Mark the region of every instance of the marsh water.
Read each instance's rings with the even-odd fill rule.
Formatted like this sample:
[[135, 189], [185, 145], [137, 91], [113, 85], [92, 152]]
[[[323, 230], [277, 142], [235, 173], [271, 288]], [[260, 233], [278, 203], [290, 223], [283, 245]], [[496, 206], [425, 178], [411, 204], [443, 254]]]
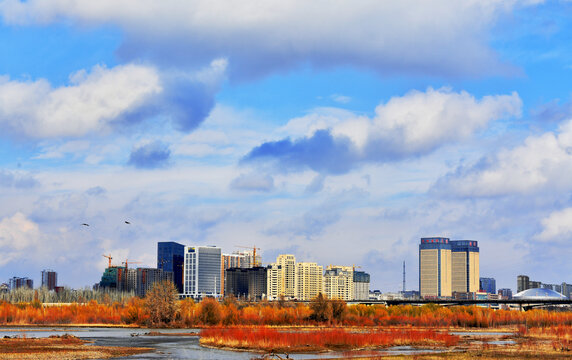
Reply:
[[[124, 357], [114, 359], [161, 359], [222, 360], [232, 359], [243, 360], [249, 360], [255, 357], [260, 357], [261, 353], [224, 350], [207, 348], [200, 346], [198, 336], [170, 335], [149, 336], [144, 334], [151, 332], [170, 333], [174, 334], [187, 333], [199, 333], [199, 329], [156, 329], [134, 328], [99, 328], [95, 327], [77, 328], [39, 327], [37, 328], [0, 328], [0, 337], [9, 336], [15, 336], [31, 338], [47, 337], [51, 335], [58, 335], [69, 334], [91, 342], [95, 345], [104, 346], [117, 346], [144, 347], [153, 348], [152, 352]], [[345, 358], [358, 354], [354, 352], [326, 352], [324, 353], [290, 354], [288, 358], [302, 360], [306, 359]], [[385, 354], [390, 355], [431, 353], [437, 351], [429, 349], [420, 349], [409, 347], [395, 347], [376, 351], [368, 351], [368, 354]]]

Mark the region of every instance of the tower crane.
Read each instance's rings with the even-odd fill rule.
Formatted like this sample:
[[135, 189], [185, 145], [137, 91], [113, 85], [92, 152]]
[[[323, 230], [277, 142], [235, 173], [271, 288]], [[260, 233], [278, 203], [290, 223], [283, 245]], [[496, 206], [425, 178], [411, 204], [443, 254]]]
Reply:
[[252, 249], [253, 253], [253, 259], [251, 264], [248, 264], [252, 267], [256, 267], [259, 265], [257, 260], [256, 255], [257, 250], [260, 250], [260, 248], [258, 248], [254, 245], [255, 246], [249, 246], [235, 245], [235, 247], [243, 248], [248, 249]]
[[129, 261], [127, 258], [124, 263], [125, 265], [126, 270], [128, 267], [128, 263], [135, 264], [140, 264], [143, 262], [137, 261]]
[[108, 268], [112, 267], [111, 266], [111, 262], [112, 258], [111, 254], [107, 255], [103, 254], [105, 255], [101, 255], [104, 257], [108, 259]]

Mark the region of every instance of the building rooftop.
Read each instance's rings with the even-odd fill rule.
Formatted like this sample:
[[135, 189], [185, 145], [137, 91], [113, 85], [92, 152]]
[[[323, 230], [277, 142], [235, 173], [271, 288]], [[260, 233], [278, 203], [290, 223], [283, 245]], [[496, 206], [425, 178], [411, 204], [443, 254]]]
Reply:
[[514, 295], [513, 298], [518, 299], [529, 299], [533, 300], [550, 299], [567, 299], [564, 295], [550, 289], [542, 288], [535, 288], [533, 289], [528, 289], [520, 292]]

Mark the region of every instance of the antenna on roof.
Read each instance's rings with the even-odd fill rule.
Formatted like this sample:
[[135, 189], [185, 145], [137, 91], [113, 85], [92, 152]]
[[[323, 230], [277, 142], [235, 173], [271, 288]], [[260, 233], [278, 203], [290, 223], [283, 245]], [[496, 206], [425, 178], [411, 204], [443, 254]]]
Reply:
[[406, 274], [405, 265], [405, 261], [403, 261], [403, 280], [402, 291], [405, 292], [406, 290]]

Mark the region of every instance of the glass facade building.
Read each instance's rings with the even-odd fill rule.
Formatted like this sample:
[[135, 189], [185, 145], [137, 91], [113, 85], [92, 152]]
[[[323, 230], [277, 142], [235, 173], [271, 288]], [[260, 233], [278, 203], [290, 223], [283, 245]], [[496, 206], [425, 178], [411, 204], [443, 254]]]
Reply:
[[493, 278], [480, 278], [480, 290], [487, 293], [492, 294], [496, 294], [496, 280]]
[[186, 246], [184, 252], [184, 276], [183, 293], [184, 297], [201, 298], [209, 296], [216, 297], [220, 297], [221, 281], [221, 256], [222, 258], [221, 248], [213, 246]]
[[172, 272], [173, 281], [179, 293], [183, 293], [183, 274], [184, 258], [185, 246], [175, 242], [158, 242], [157, 263], [157, 268], [167, 272]]

